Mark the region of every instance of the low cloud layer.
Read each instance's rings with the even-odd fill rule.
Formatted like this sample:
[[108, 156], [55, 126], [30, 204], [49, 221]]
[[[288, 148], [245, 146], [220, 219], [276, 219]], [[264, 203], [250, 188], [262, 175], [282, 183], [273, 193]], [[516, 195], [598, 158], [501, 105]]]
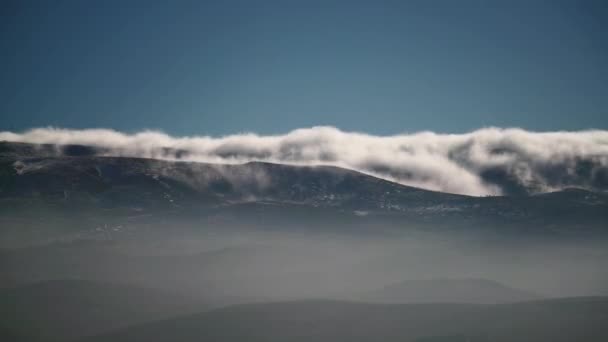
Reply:
[[465, 134], [439, 134], [428, 132], [387, 136], [379, 136], [342, 131], [332, 127], [315, 127], [295, 130], [283, 135], [240, 134], [221, 137], [173, 137], [160, 132], [150, 131], [128, 134], [106, 129], [73, 130], [49, 128], [33, 129], [22, 133], [0, 132], [0, 140], [43, 144], [86, 145], [98, 147], [101, 155], [122, 156], [218, 163], [239, 163], [251, 161], [262, 161], [303, 165], [333, 165], [356, 170], [408, 185], [445, 192], [472, 195], [490, 195], [534, 193], [558, 190], [569, 187], [576, 187], [598, 190], [608, 190], [608, 131], [595, 130], [591, 131], [538, 133], [517, 129], [486, 128]]

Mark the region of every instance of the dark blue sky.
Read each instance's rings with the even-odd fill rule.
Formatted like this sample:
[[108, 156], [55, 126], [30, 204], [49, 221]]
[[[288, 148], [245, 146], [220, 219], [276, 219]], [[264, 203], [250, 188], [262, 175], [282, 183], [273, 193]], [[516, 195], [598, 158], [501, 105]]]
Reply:
[[443, 132], [462, 132], [485, 126], [516, 126], [534, 130], [608, 129], [608, 6], [606, 1], [330, 1], [108, 1], [13, 1], [2, 1], [0, 28], [0, 130], [19, 130], [42, 126], [78, 128], [106, 127], [130, 132], [150, 127], [178, 135], [191, 134], [217, 135], [240, 132], [281, 133], [295, 128], [324, 125], [379, 134], [432, 130]]

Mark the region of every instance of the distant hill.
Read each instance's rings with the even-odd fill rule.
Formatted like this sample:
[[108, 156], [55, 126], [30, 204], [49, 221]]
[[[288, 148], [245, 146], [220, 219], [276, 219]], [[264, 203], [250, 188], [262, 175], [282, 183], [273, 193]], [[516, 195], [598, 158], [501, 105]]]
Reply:
[[128, 328], [108, 334], [82, 340], [89, 342], [121, 341], [174, 342], [206, 341], [215, 342], [231, 341], [270, 342], [275, 341], [288, 342], [303, 341], [330, 342], [349, 341], [450, 342], [479, 341], [564, 342], [578, 341], [601, 342], [608, 340], [608, 299], [600, 297], [551, 300], [495, 305], [445, 304], [420, 304], [390, 305], [324, 301], [309, 301], [242, 305]]
[[386, 286], [380, 289], [361, 294], [358, 299], [366, 301], [384, 303], [459, 303], [490, 304], [516, 302], [536, 299], [540, 299], [541, 296], [533, 293], [508, 287], [495, 281], [475, 278], [464, 278], [460, 279], [450, 278], [438, 279], [408, 280]]
[[126, 285], [78, 280], [56, 280], [32, 284], [10, 289], [1, 289], [0, 294], [0, 341], [11, 341], [18, 336], [22, 340], [42, 339], [47, 340], [61, 340], [96, 334], [130, 325], [204, 310], [205, 306], [193, 299], [160, 291]]

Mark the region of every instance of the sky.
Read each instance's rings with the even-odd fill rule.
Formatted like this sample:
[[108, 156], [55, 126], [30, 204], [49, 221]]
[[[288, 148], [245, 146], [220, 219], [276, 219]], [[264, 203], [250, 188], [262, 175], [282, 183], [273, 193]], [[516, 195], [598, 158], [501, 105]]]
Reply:
[[600, 1], [285, 1], [50, 1], [4, 0], [0, 12], [0, 131], [20, 132], [34, 127], [89, 128], [109, 128], [124, 132], [158, 129], [173, 135], [223, 135], [239, 133], [279, 134], [306, 127], [331, 126], [344, 130], [386, 135], [427, 130], [442, 133], [464, 133], [484, 127], [518, 127], [534, 131], [608, 129], [608, 2]]

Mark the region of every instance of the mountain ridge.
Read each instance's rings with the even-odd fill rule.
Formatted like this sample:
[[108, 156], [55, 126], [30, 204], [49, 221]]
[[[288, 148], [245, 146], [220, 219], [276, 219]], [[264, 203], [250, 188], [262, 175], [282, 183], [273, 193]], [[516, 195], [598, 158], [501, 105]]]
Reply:
[[[85, 157], [108, 158], [121, 158], [134, 160], [205, 165], [242, 166], [256, 166], [279, 167], [307, 168], [331, 170], [350, 173], [374, 178], [387, 183], [398, 185], [404, 189], [462, 197], [469, 197], [473, 198], [482, 197], [513, 197], [504, 195], [482, 196], [473, 196], [461, 194], [454, 194], [406, 185], [384, 178], [371, 174], [347, 168], [331, 165], [322, 164], [314, 165], [305, 165], [264, 161], [250, 161], [230, 163], [215, 163], [182, 159], [164, 159], [149, 157], [140, 157], [113, 155], [107, 155], [109, 149], [105, 148], [83, 145], [34, 144], [30, 143], [5, 141], [0, 141], [0, 158], [13, 158], [17, 159], [28, 158], [76, 158]], [[592, 193], [602, 193], [602, 191], [595, 191], [583, 188], [570, 187], [559, 190], [555, 190], [533, 194], [529, 196], [543, 195], [565, 191], [578, 191]], [[166, 150], [173, 150], [175, 149], [167, 147]]]

